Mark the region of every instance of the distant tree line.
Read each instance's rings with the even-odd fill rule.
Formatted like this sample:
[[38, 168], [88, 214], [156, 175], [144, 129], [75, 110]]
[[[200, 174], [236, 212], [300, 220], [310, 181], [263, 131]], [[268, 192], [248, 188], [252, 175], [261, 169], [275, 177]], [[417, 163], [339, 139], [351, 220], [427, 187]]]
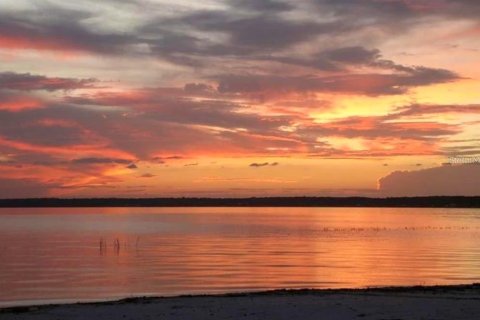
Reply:
[[63, 198], [40, 198], [18, 199], [0, 199], [0, 207], [407, 207], [480, 208], [480, 196], [471, 197], [455, 196], [437, 196], [433, 197], [402, 197], [380, 198], [356, 197], [262, 197], [240, 198], [73, 198], [69, 199]]

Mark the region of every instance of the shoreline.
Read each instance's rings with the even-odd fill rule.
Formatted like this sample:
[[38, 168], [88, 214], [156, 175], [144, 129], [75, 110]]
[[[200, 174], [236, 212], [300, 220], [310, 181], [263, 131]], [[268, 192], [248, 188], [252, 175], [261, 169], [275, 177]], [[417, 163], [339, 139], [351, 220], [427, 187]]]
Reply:
[[311, 319], [322, 315], [327, 319], [352, 319], [356, 317], [366, 319], [378, 319], [379, 314], [385, 317], [414, 319], [436, 314], [435, 319], [476, 319], [480, 311], [480, 283], [459, 285], [411, 286], [353, 288], [337, 289], [283, 289], [254, 292], [215, 294], [186, 295], [158, 297], [134, 297], [111, 301], [95, 302], [82, 302], [66, 304], [53, 304], [22, 306], [0, 308], [0, 319], [76, 319], [80, 318], [99, 319], [141, 319], [155, 315], [163, 319], [226, 319], [257, 319], [276, 318], [280, 315], [286, 319]]

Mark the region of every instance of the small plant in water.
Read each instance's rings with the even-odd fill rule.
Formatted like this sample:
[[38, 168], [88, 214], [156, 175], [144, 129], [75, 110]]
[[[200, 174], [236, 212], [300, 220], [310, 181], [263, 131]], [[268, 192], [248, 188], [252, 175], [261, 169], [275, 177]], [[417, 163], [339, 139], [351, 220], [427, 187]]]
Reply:
[[[129, 242], [126, 240], [122, 243], [120, 239], [116, 237], [113, 241], [113, 248], [115, 253], [118, 255], [123, 244], [124, 250], [127, 250], [130, 246]], [[101, 255], [106, 254], [108, 241], [102, 237], [101, 237], [99, 241], [99, 249]], [[135, 248], [138, 249], [140, 240], [140, 236], [137, 236], [136, 239], [135, 244]]]
[[102, 238], [100, 238], [99, 245], [99, 249], [101, 254], [105, 254], [103, 253], [106, 252], [107, 244], [106, 240], [105, 240]]
[[117, 237], [114, 241], [114, 249], [117, 254], [120, 252], [120, 241]]

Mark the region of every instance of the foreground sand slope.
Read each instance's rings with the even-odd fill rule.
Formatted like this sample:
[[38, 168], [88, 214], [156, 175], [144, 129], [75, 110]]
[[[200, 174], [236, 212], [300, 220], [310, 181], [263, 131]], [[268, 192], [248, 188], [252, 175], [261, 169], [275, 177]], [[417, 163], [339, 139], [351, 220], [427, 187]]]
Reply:
[[303, 319], [327, 319], [331, 320], [340, 319], [411, 319], [480, 319], [480, 284], [471, 286], [398, 288], [357, 290], [315, 290], [279, 291], [251, 294], [215, 296], [199, 296], [167, 298], [139, 298], [122, 300], [117, 302], [13, 308], [0, 310], [0, 320], [18, 319], [53, 320], [88, 319], [257, 319]]

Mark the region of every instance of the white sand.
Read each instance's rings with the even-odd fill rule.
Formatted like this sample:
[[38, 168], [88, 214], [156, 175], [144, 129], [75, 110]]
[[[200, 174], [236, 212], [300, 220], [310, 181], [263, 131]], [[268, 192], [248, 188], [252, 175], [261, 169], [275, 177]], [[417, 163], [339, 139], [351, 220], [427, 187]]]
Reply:
[[146, 298], [130, 299], [114, 302], [14, 308], [0, 310], [0, 320], [21, 319], [51, 320], [86, 319], [236, 319], [300, 319], [304, 320], [313, 319], [384, 319], [393, 320], [403, 319], [407, 320], [422, 319], [480, 319], [480, 285], [443, 287], [377, 289], [359, 290], [317, 290], [279, 291], [256, 294], [217, 296], [201, 296], [166, 298]]

